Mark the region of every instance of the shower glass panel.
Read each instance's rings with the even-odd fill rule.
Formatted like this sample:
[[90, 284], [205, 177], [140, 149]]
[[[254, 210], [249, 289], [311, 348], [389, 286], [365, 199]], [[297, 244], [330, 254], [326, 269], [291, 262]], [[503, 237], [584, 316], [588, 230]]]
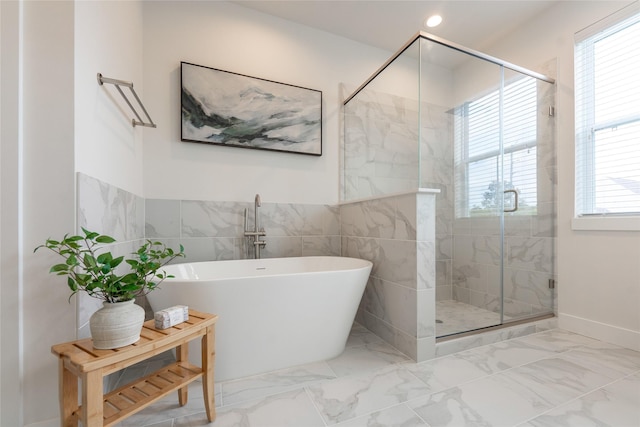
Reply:
[[[555, 142], [555, 122], [552, 116], [555, 103], [554, 84], [511, 70], [505, 70], [503, 135], [504, 145], [503, 178], [505, 189], [513, 190], [505, 198], [504, 231], [505, 261], [503, 273], [503, 301], [505, 322], [520, 320], [536, 316], [554, 313], [554, 292], [550, 287], [555, 283], [556, 201], [555, 187], [556, 165]], [[517, 210], [513, 204], [513, 196], [517, 193], [518, 199]]]
[[422, 39], [420, 63], [421, 85], [421, 176], [420, 187], [440, 189], [436, 199], [436, 332], [439, 337], [480, 328], [499, 325], [503, 322], [500, 284], [504, 258], [502, 254], [503, 166], [501, 125], [503, 68], [499, 65], [426, 39]]
[[352, 200], [398, 193], [415, 190], [418, 184], [420, 155], [418, 142], [419, 126], [418, 101], [419, 86], [418, 61], [420, 44], [418, 39], [410, 45], [373, 80], [366, 85], [344, 108], [344, 118], [345, 140], [349, 142], [343, 146], [342, 200]]
[[[556, 170], [554, 117], [555, 87], [552, 79], [425, 33], [419, 33], [349, 98], [345, 102], [341, 201], [346, 202], [426, 189], [436, 189], [435, 249], [433, 259], [418, 256], [417, 263], [434, 263], [435, 273], [433, 304], [424, 304], [425, 290], [417, 286], [417, 309], [435, 313], [434, 336], [442, 337], [554, 314], [554, 290], [549, 288], [555, 278], [556, 205], [555, 182]], [[383, 321], [395, 314], [377, 308], [370, 313]], [[417, 339], [429, 333], [428, 325], [419, 321]]]

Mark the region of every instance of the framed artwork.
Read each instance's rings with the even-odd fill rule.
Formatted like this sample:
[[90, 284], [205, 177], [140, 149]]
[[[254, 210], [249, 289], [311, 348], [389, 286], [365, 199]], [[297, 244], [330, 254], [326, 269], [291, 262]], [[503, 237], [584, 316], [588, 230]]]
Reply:
[[271, 81], [184, 62], [181, 62], [181, 141], [247, 148], [288, 152], [316, 156], [322, 156], [322, 91]]

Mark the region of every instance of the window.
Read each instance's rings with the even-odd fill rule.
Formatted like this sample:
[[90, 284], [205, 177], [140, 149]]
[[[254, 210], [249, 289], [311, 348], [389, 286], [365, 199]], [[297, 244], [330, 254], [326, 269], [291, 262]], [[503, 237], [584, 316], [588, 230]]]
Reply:
[[631, 9], [627, 8], [605, 20], [576, 34], [575, 55], [576, 166], [576, 194], [575, 209], [577, 217], [604, 217], [635, 216], [640, 215], [640, 48], [640, 14], [637, 1]]
[[[496, 90], [456, 108], [454, 127], [456, 146], [456, 217], [462, 217], [497, 215], [502, 208], [503, 190], [517, 189], [519, 196], [519, 205], [518, 214], [535, 214], [537, 202], [537, 87], [535, 78], [523, 77], [506, 84], [503, 93], [503, 149], [502, 166], [500, 163], [500, 91]], [[510, 202], [506, 196], [505, 207], [509, 207]], [[499, 174], [502, 167], [502, 178]]]

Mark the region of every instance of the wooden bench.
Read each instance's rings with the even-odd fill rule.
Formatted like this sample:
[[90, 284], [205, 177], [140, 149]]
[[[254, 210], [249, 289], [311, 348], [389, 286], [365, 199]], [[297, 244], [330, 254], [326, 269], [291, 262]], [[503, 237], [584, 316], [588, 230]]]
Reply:
[[[77, 426], [80, 420], [84, 427], [111, 426], [137, 412], [177, 389], [179, 405], [186, 405], [188, 397], [188, 384], [202, 376], [205, 408], [208, 420], [212, 422], [215, 418], [214, 377], [215, 345], [215, 326], [218, 316], [189, 309], [189, 320], [168, 329], [161, 330], [154, 327], [154, 320], [145, 322], [138, 342], [131, 345], [111, 350], [100, 350], [94, 349], [90, 338], [52, 346], [52, 353], [59, 357], [59, 387], [62, 427]], [[164, 352], [176, 347], [176, 362], [153, 373], [104, 395], [103, 390], [103, 377]], [[201, 336], [202, 350], [201, 367], [188, 363], [188, 343]], [[78, 407], [78, 378], [81, 382], [82, 396], [81, 405]]]

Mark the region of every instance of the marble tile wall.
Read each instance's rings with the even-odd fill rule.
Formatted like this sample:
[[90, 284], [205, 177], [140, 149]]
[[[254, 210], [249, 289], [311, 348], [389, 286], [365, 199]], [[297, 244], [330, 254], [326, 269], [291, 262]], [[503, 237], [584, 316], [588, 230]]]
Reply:
[[436, 297], [438, 301], [453, 299], [452, 281], [453, 268], [453, 224], [455, 200], [455, 189], [453, 157], [453, 118], [450, 107], [440, 106], [423, 102], [420, 114], [420, 160], [420, 187], [441, 190], [436, 196]]
[[365, 88], [344, 108], [344, 171], [342, 177], [344, 188], [343, 200], [353, 200], [405, 192], [425, 188], [438, 189], [436, 208], [436, 268], [437, 280], [436, 295], [438, 300], [452, 299], [452, 262], [454, 194], [453, 167], [452, 118], [449, 107], [435, 105], [424, 102], [419, 112], [417, 100]]
[[[514, 318], [554, 312], [555, 293], [548, 288], [548, 280], [557, 278], [555, 267], [556, 239], [552, 236], [536, 236], [531, 225], [536, 222], [536, 216], [505, 217], [506, 227], [504, 245], [504, 308], [506, 317]], [[499, 228], [486, 227], [489, 221], [476, 218], [470, 219], [456, 219], [456, 231], [454, 235], [453, 276], [453, 295], [455, 300], [497, 312], [500, 306], [500, 264], [501, 260]], [[515, 230], [508, 226], [514, 223], [518, 224]]]
[[[514, 220], [504, 219], [507, 224], [514, 222], [520, 224], [518, 228], [520, 234], [510, 234], [514, 230], [506, 231], [504, 243], [504, 314], [510, 318], [515, 318], [555, 312], [555, 293], [548, 288], [549, 279], [557, 278], [555, 268], [556, 238], [551, 236], [535, 236], [530, 225], [535, 222], [535, 216], [524, 216]], [[499, 228], [495, 228], [493, 235], [484, 220], [476, 219], [456, 219], [456, 230], [465, 230], [454, 233], [453, 278], [453, 296], [455, 300], [497, 312], [500, 308], [500, 264], [501, 260]], [[458, 227], [461, 222], [464, 226]]]
[[[145, 233], [146, 237], [177, 245], [182, 244], [185, 248], [186, 260], [191, 262], [213, 260], [243, 259], [247, 257], [246, 241], [243, 236], [244, 226], [244, 210], [248, 209], [248, 218], [249, 228], [253, 229], [254, 219], [254, 202], [224, 202], [181, 200], [147, 199], [145, 203], [146, 218]], [[259, 209], [260, 227], [264, 227], [267, 235], [261, 239], [268, 242], [261, 252], [262, 257], [288, 257], [322, 255], [340, 255], [341, 251], [339, 210], [336, 206], [322, 205], [274, 203], [263, 202]]]
[[340, 206], [342, 245], [342, 255], [366, 259], [373, 262], [373, 268], [358, 313], [358, 320], [369, 329], [415, 360], [427, 360], [435, 355], [435, 344], [435, 193], [413, 193], [344, 204]]
[[[82, 235], [82, 228], [108, 235], [116, 239], [116, 243], [107, 246], [114, 256], [128, 255], [135, 251], [144, 241], [145, 220], [144, 215], [144, 199], [131, 193], [81, 173], [77, 173], [77, 233]], [[88, 324], [90, 316], [102, 306], [102, 301], [88, 296], [84, 293], [79, 293], [77, 301], [78, 307], [78, 317], [77, 321], [79, 338], [89, 337], [90, 333]]]
[[343, 200], [353, 200], [398, 193], [414, 191], [418, 188], [419, 172], [419, 151], [418, 142], [419, 121], [417, 101], [407, 98], [365, 88], [344, 107], [343, 173], [342, 180], [344, 187]]

